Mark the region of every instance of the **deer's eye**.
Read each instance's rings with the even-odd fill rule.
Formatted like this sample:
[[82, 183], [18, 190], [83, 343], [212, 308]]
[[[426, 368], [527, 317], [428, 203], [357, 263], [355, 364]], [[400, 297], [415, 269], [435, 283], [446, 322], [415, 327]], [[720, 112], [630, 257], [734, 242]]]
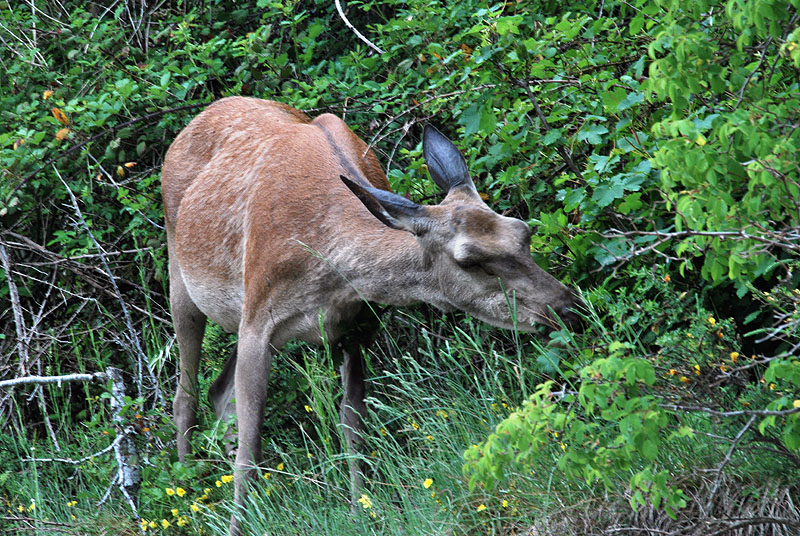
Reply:
[[473, 259], [465, 259], [463, 260], [457, 260], [456, 263], [461, 269], [466, 270], [471, 270], [480, 267], [480, 263]]
[[478, 271], [490, 276], [497, 276], [496, 271], [492, 269], [491, 264], [486, 262], [482, 262], [479, 260], [474, 259], [465, 260], [457, 261], [457, 265], [462, 269], [469, 272], [474, 272]]

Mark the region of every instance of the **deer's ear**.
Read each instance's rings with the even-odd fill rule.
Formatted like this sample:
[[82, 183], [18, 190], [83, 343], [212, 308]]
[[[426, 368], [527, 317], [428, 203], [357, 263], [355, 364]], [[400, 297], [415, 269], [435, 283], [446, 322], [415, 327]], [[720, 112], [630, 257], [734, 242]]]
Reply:
[[436, 128], [429, 124], [425, 126], [423, 137], [423, 153], [431, 177], [443, 192], [448, 193], [453, 189], [470, 192], [478, 196], [472, 180], [465, 160], [462, 154], [454, 144]]
[[339, 176], [344, 183], [376, 218], [386, 225], [392, 228], [418, 234], [425, 228], [424, 221], [427, 217], [425, 207], [417, 204], [399, 195], [383, 190], [359, 184], [344, 176]]

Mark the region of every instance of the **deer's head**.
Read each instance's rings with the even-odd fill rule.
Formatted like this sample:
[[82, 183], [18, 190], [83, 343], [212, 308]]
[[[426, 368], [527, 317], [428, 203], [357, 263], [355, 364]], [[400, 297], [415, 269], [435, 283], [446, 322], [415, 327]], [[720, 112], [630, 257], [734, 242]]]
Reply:
[[356, 183], [345, 177], [341, 178], [374, 216], [389, 227], [411, 233], [415, 236], [423, 253], [424, 263], [438, 281], [440, 294], [451, 308], [462, 310], [495, 326], [532, 332], [534, 324], [557, 325], [554, 314], [570, 327], [578, 327], [578, 318], [572, 310], [581, 304], [575, 293], [539, 267], [532, 259], [530, 251], [531, 229], [524, 221], [498, 214], [490, 209], [479, 196], [461, 153], [446, 137], [433, 127], [426, 126], [423, 137], [423, 152], [432, 179], [447, 195], [439, 205], [425, 206], [414, 203], [396, 194]]

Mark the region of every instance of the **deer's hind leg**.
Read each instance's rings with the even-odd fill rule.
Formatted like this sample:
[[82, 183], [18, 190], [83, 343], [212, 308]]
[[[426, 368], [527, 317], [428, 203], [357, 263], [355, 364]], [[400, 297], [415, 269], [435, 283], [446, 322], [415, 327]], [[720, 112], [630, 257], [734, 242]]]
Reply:
[[180, 373], [173, 406], [174, 419], [177, 429], [177, 442], [179, 459], [184, 460], [191, 450], [190, 442], [191, 436], [197, 423], [198, 387], [198, 372], [202, 343], [207, 317], [201, 312], [190, 298], [175, 257], [172, 253], [173, 248], [170, 244], [170, 303], [173, 322], [179, 349]]
[[[220, 374], [212, 384], [209, 389], [208, 397], [214, 408], [218, 419], [224, 422], [229, 422], [231, 418], [235, 421], [236, 416], [235, 393], [235, 374], [237, 359], [237, 346], [234, 346], [230, 356], [226, 362]], [[225, 433], [225, 446], [226, 454], [230, 457], [235, 457], [236, 450], [235, 445], [235, 435], [233, 426], [230, 426]]]

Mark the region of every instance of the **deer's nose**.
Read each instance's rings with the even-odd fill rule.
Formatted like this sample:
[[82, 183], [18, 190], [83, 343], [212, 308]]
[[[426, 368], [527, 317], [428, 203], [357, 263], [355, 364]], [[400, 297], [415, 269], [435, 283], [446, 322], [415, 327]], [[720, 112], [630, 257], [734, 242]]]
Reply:
[[585, 308], [583, 301], [575, 294], [571, 303], [561, 306], [556, 312], [563, 323], [572, 331], [580, 333], [585, 329], [582, 317], [576, 312], [579, 310]]

